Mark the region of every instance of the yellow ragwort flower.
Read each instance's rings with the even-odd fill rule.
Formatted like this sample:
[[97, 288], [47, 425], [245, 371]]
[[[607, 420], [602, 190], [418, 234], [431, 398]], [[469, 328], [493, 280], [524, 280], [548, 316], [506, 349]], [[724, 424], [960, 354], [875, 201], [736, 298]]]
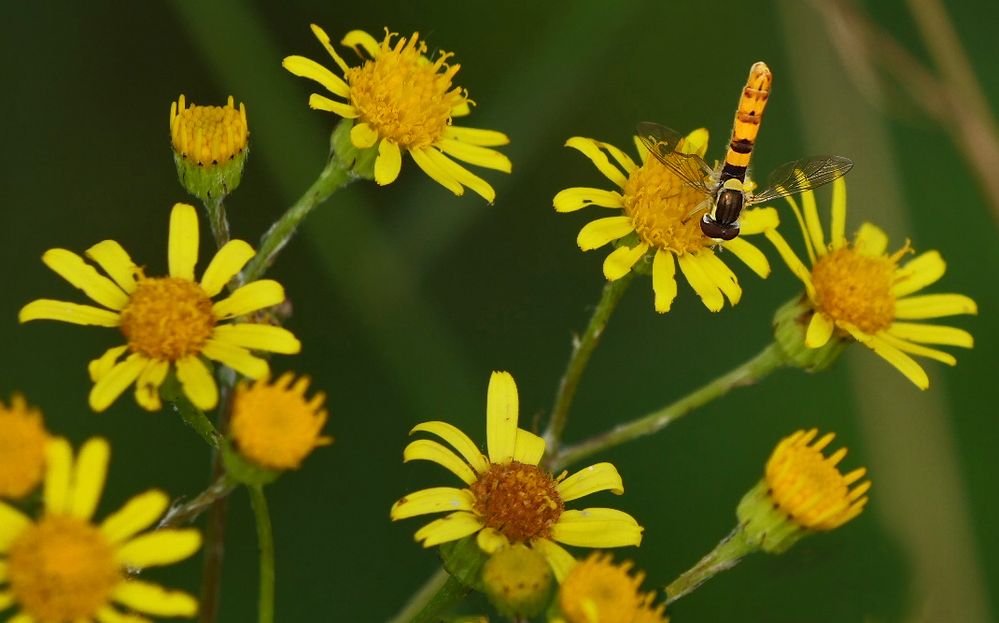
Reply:
[[[577, 244], [584, 251], [600, 248], [613, 241], [620, 241], [620, 245], [603, 262], [603, 274], [610, 282], [621, 278], [634, 268], [647, 262], [651, 251], [651, 268], [656, 312], [668, 312], [677, 294], [676, 264], [709, 311], [716, 312], [723, 308], [725, 297], [734, 306], [743, 294], [737, 278], [715, 249], [728, 250], [762, 278], [769, 276], [770, 266], [762, 252], [743, 237], [777, 227], [779, 217], [773, 208], [747, 209], [740, 218], [741, 236], [729, 241], [719, 242], [703, 235], [697, 218], [690, 218], [692, 211], [704, 200], [704, 196], [686, 184], [656, 158], [649, 158], [648, 149], [635, 138], [642, 165], [638, 165], [624, 152], [613, 145], [582, 137], [572, 137], [565, 146], [575, 148], [589, 158], [601, 173], [618, 186], [620, 190], [574, 187], [563, 190], [554, 197], [553, 204], [557, 212], [570, 212], [592, 205], [623, 210], [621, 215], [600, 218], [585, 225], [577, 236]], [[690, 133], [679, 149], [703, 156], [707, 149], [708, 131], [700, 129]], [[606, 151], [619, 166], [614, 165], [601, 149]]]
[[240, 155], [247, 149], [249, 134], [245, 105], [241, 103], [238, 109], [234, 106], [234, 98], [229, 95], [226, 106], [203, 106], [193, 105], [187, 106], [185, 96], [181, 94], [178, 101], [171, 104], [170, 117], [171, 140], [174, 151], [183, 158], [197, 165], [204, 166], [225, 164]]
[[317, 82], [345, 102], [312, 93], [309, 106], [355, 121], [350, 133], [351, 143], [358, 148], [377, 148], [378, 154], [374, 167], [374, 179], [380, 186], [394, 182], [401, 169], [402, 151], [406, 151], [426, 174], [457, 195], [462, 195], [466, 186], [492, 203], [496, 193], [488, 183], [452, 160], [456, 159], [475, 165], [510, 173], [511, 164], [508, 158], [490, 147], [508, 144], [506, 135], [496, 131], [452, 126], [452, 118], [469, 115], [472, 102], [463, 89], [453, 86], [451, 82], [461, 65], [446, 63], [453, 54], [441, 52], [434, 61], [427, 57], [428, 46], [415, 32], [409, 39], [387, 32], [381, 43], [362, 30], [351, 31], [340, 41], [344, 46], [353, 48], [364, 63], [351, 67], [334, 49], [326, 32], [313, 23], [312, 30], [342, 73], [343, 78], [313, 60], [297, 55], [285, 58], [282, 65], [292, 73]]
[[98, 525], [91, 521], [105, 482], [110, 449], [106, 441], [95, 437], [84, 444], [75, 462], [68, 441], [56, 437], [47, 446], [43, 514], [36, 521], [0, 501], [0, 611], [15, 605], [20, 611], [9, 620], [19, 623], [71, 623], [94, 620], [104, 623], [149, 621], [131, 612], [160, 616], [195, 616], [197, 601], [185, 593], [170, 590], [134, 577], [136, 570], [177, 562], [190, 556], [200, 547], [201, 537], [195, 529], [166, 529], [135, 536], [159, 518], [170, 503], [167, 494], [154, 490], [138, 495]]
[[811, 269], [802, 262], [777, 230], [769, 230], [765, 233], [794, 274], [804, 283], [808, 300], [814, 312], [808, 320], [805, 343], [809, 348], [820, 348], [832, 339], [850, 337], [864, 344], [895, 367], [922, 390], [930, 386], [926, 372], [910, 355], [924, 356], [951, 365], [956, 365], [956, 359], [947, 353], [920, 344], [937, 344], [972, 348], [973, 339], [969, 332], [956, 328], [907, 321], [977, 313], [976, 303], [967, 296], [955, 294], [910, 295], [934, 283], [944, 275], [946, 264], [937, 251], [928, 251], [901, 265], [900, 260], [911, 251], [908, 242], [893, 254], [887, 254], [888, 237], [881, 229], [870, 223], [863, 223], [851, 244], [845, 237], [846, 203], [846, 182], [840, 177], [833, 185], [830, 240], [826, 241], [812, 190], [802, 194], [803, 212], [792, 197], [788, 199], [801, 227]]
[[565, 473], [555, 478], [538, 466], [545, 450], [544, 439], [518, 427], [519, 400], [514, 378], [507, 372], [493, 372], [487, 394], [487, 457], [482, 454], [471, 439], [453, 425], [440, 421], [424, 422], [411, 431], [435, 434], [451, 445], [461, 456], [436, 441], [423, 439], [411, 442], [404, 450], [404, 461], [429, 460], [442, 465], [465, 482], [467, 488], [437, 487], [417, 491], [400, 499], [391, 509], [391, 518], [395, 520], [432, 513], [451, 512], [447, 516], [429, 523], [416, 532], [415, 538], [428, 547], [476, 534], [479, 547], [487, 553], [493, 553], [513, 543], [526, 543], [545, 556], [559, 581], [575, 561], [557, 542], [584, 547], [617, 547], [640, 544], [643, 530], [629, 514], [611, 508], [565, 509], [565, 503], [599, 491], [608, 490], [616, 494], [623, 494], [622, 479], [611, 463], [599, 463], [588, 467], [567, 478]]
[[147, 277], [117, 242], [108, 239], [89, 248], [85, 254], [111, 277], [102, 276], [78, 255], [66, 249], [50, 249], [41, 258], [51, 269], [105, 308], [47, 299], [34, 300], [20, 310], [20, 322], [42, 319], [119, 328], [128, 343], [110, 349], [88, 366], [94, 384], [88, 400], [95, 411], [103, 411], [134, 381], [136, 401], [148, 411], [162, 408], [158, 390], [172, 368], [190, 402], [202, 409], [211, 409], [217, 405], [218, 389], [205, 358], [217, 361], [250, 378], [262, 378], [269, 374], [268, 362], [251, 354], [249, 349], [289, 354], [300, 351], [300, 343], [290, 332], [280, 327], [250, 322], [222, 323], [284, 301], [284, 288], [274, 280], [260, 280], [243, 285], [218, 302], [212, 301], [255, 253], [247, 242], [232, 239], [217, 252], [198, 282], [194, 278], [199, 242], [197, 213], [191, 205], [177, 203], [171, 212], [168, 252], [169, 277]]
[[44, 427], [41, 413], [28, 405], [23, 396], [14, 393], [9, 408], [0, 400], [0, 498], [18, 499], [32, 492], [42, 480], [45, 463], [45, 445], [50, 437]]
[[641, 593], [644, 572], [629, 573], [632, 567], [632, 562], [614, 564], [610, 554], [594, 552], [586, 559], [575, 564], [561, 583], [557, 602], [560, 615], [553, 618], [553, 623], [668, 623], [669, 619], [664, 615], [665, 605], [652, 606], [656, 595], [654, 591]]
[[292, 373], [286, 373], [272, 383], [263, 378], [251, 384], [243, 382], [236, 387], [232, 405], [231, 434], [240, 453], [255, 464], [273, 470], [297, 469], [314, 448], [332, 443], [332, 438], [319, 434], [327, 419], [327, 412], [322, 407], [326, 395], [320, 391], [310, 399], [304, 397], [309, 385], [309, 377], [303, 376], [296, 380]]

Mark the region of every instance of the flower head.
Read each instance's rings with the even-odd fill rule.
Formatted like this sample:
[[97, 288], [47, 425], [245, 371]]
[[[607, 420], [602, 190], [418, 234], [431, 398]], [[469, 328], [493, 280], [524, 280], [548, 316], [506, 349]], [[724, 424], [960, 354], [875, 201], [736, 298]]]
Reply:
[[[620, 215], [600, 218], [587, 224], [579, 233], [576, 244], [586, 252], [618, 240], [618, 247], [606, 257], [603, 266], [604, 276], [611, 281], [619, 279], [633, 269], [645, 269], [650, 260], [656, 311], [662, 313], [668, 312], [677, 294], [676, 264], [709, 311], [721, 311], [726, 297], [733, 306], [740, 300], [742, 291], [736, 276], [720, 257], [717, 248], [730, 251], [761, 277], [769, 276], [770, 267], [762, 252], [742, 237], [720, 243], [704, 235], [696, 218], [689, 218], [692, 212], [705, 198], [655, 158], [649, 158], [648, 149], [635, 139], [642, 165], [637, 165], [627, 154], [613, 145], [582, 137], [572, 137], [565, 145], [577, 149], [592, 161], [599, 171], [618, 186], [619, 190], [607, 190], [585, 187], [568, 188], [558, 193], [552, 202], [558, 212], [570, 212], [592, 205], [622, 210]], [[777, 226], [777, 212], [771, 208], [745, 210], [740, 220], [742, 235], [757, 234]], [[689, 134], [680, 149], [703, 156], [707, 148], [708, 132], [702, 128]], [[618, 164], [613, 164], [607, 154]]]
[[28, 405], [23, 396], [14, 394], [9, 407], [0, 400], [0, 498], [21, 498], [33, 491], [41, 481], [43, 475], [45, 462], [44, 456], [45, 446], [49, 437], [43, 425], [41, 413]]
[[530, 618], [540, 613], [548, 603], [554, 583], [553, 572], [548, 562], [540, 552], [525, 545], [517, 543], [494, 552], [485, 562], [481, 570], [482, 585], [491, 603], [504, 615], [511, 618]]
[[62, 623], [97, 620], [106, 623], [134, 619], [115, 608], [114, 603], [129, 611], [161, 616], [194, 616], [198, 607], [193, 597], [129, 576], [133, 570], [174, 563], [191, 556], [200, 547], [200, 534], [194, 529], [169, 529], [138, 535], [158, 518], [168, 506], [169, 499], [163, 492], [152, 490], [134, 497], [118, 511], [96, 525], [91, 520], [105, 482], [109, 451], [107, 442], [96, 437], [84, 444], [75, 462], [68, 442], [58, 438], [48, 442], [44, 493], [44, 513], [35, 521], [0, 501], [0, 611], [14, 604], [21, 611], [11, 620]]
[[171, 140], [179, 178], [187, 190], [204, 201], [223, 197], [233, 191], [239, 184], [247, 155], [249, 133], [245, 107], [242, 103], [237, 110], [232, 95], [228, 99], [226, 107], [187, 105], [185, 96], [181, 95], [177, 102], [171, 103], [170, 118]]
[[489, 554], [515, 543], [524, 543], [540, 551], [549, 562], [557, 578], [561, 579], [574, 562], [572, 556], [556, 542], [585, 547], [616, 547], [641, 544], [642, 529], [629, 514], [609, 508], [565, 510], [566, 503], [598, 491], [608, 490], [616, 494], [623, 493], [622, 479], [610, 462], [592, 465], [567, 478], [565, 474], [555, 477], [538, 467], [546, 446], [543, 439], [518, 427], [518, 396], [515, 382], [508, 372], [494, 372], [490, 380], [487, 398], [487, 456], [483, 455], [468, 437], [452, 425], [438, 421], [418, 424], [411, 432], [426, 432], [436, 435], [452, 446], [457, 453], [435, 441], [424, 439], [413, 441], [404, 449], [404, 460], [428, 460], [440, 464], [464, 481], [466, 488], [438, 487], [418, 491], [404, 497], [392, 506], [392, 520], [439, 512], [451, 512], [446, 516], [431, 522], [416, 532], [416, 539], [428, 547], [476, 534], [479, 547]]
[[236, 387], [232, 406], [231, 433], [240, 453], [259, 466], [274, 470], [297, 469], [314, 448], [332, 443], [332, 439], [321, 435], [321, 430], [327, 419], [327, 412], [322, 406], [326, 396], [320, 391], [308, 400], [305, 395], [310, 379], [304, 376], [297, 379], [290, 373], [285, 373], [273, 383], [263, 378], [251, 384], [243, 382]]
[[168, 256], [169, 277], [147, 277], [117, 242], [106, 240], [88, 249], [85, 254], [110, 276], [102, 276], [78, 255], [66, 249], [50, 249], [42, 257], [44, 263], [103, 307], [46, 299], [34, 300], [19, 311], [20, 322], [42, 319], [119, 328], [127, 343], [111, 348], [88, 366], [94, 384], [89, 396], [90, 406], [96, 411], [104, 410], [134, 381], [136, 401], [149, 411], [161, 408], [159, 388], [172, 369], [190, 402], [202, 409], [215, 408], [219, 392], [205, 358], [217, 361], [250, 378], [260, 378], [269, 374], [268, 362], [251, 354], [249, 349], [290, 354], [300, 351], [300, 342], [288, 331], [280, 327], [250, 322], [225, 322], [282, 302], [285, 298], [283, 287], [274, 280], [260, 280], [245, 284], [220, 301], [212, 301], [255, 253], [245, 241], [233, 240], [224, 245], [211, 260], [200, 281], [195, 281], [194, 272], [198, 254], [198, 220], [193, 206], [177, 203], [171, 212]]
[[801, 261], [778, 231], [769, 229], [766, 234], [794, 274], [803, 282], [811, 312], [806, 319], [805, 346], [814, 349], [821, 348], [834, 339], [853, 339], [864, 344], [895, 367], [922, 390], [930, 385], [924, 369], [909, 355], [923, 356], [951, 365], [956, 365], [956, 359], [947, 353], [922, 344], [938, 344], [971, 348], [974, 342], [970, 333], [960, 329], [911, 321], [961, 314], [977, 314], [977, 305], [969, 297], [958, 294], [911, 295], [934, 283], [944, 275], [946, 264], [937, 251], [924, 252], [904, 264], [901, 259], [911, 252], [908, 241], [895, 253], [887, 253], [888, 238], [881, 229], [870, 223], [863, 223], [852, 243], [845, 238], [846, 204], [846, 182], [841, 178], [833, 183], [831, 238], [827, 241], [819, 218], [813, 191], [802, 194], [803, 213], [792, 197], [788, 199], [801, 227], [811, 269]]
[[403, 151], [408, 152], [419, 167], [440, 184], [460, 196], [466, 186], [492, 203], [496, 194], [491, 186], [452, 159], [509, 173], [512, 165], [505, 155], [488, 148], [509, 143], [508, 137], [498, 131], [451, 126], [452, 119], [469, 114], [472, 102], [464, 90], [451, 84], [461, 65], [447, 63], [453, 54], [441, 52], [434, 61], [427, 56], [428, 46], [416, 33], [407, 38], [388, 32], [380, 43], [365, 31], [351, 30], [340, 43], [354, 49], [363, 62], [352, 67], [334, 50], [326, 31], [312, 24], [312, 30], [340, 70], [341, 77], [315, 61], [301, 56], [290, 56], [284, 59], [283, 66], [295, 75], [315, 80], [340, 100], [336, 100], [317, 94], [310, 95], [310, 106], [354, 121], [350, 134], [351, 145], [360, 149], [377, 149], [373, 178], [380, 186], [394, 182], [400, 171]]
[[560, 616], [555, 618], [556, 623], [667, 623], [668, 619], [664, 614], [664, 605], [654, 606], [655, 592], [641, 593], [644, 572], [630, 573], [632, 566], [630, 562], [615, 564], [609, 554], [594, 552], [586, 559], [575, 564], [561, 583], [557, 602]]

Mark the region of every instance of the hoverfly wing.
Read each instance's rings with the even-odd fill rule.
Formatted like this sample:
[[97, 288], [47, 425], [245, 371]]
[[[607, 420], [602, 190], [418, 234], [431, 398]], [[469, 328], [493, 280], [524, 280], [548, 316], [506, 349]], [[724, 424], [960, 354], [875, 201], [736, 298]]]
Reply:
[[638, 138], [656, 159], [678, 176], [688, 185], [706, 194], [711, 194], [711, 190], [705, 182], [706, 178], [711, 175], [712, 169], [698, 155], [684, 153], [676, 150], [685, 139], [682, 135], [662, 125], [651, 122], [643, 122], [638, 124], [637, 131]]
[[748, 202], [749, 205], [756, 204], [795, 194], [822, 186], [846, 174], [852, 168], [853, 163], [850, 159], [840, 156], [811, 156], [783, 164], [772, 172], [768, 179], [766, 189], [753, 195]]

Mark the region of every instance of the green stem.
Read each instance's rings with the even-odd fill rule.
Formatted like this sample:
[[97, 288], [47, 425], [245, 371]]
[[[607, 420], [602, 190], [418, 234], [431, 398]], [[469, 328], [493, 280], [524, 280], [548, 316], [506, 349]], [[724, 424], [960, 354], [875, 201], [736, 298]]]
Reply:
[[398, 613], [388, 623], [410, 623], [428, 604], [446, 584], [450, 576], [444, 567], [440, 567], [413, 595]]
[[274, 545], [272, 527], [267, 505], [262, 486], [248, 486], [251, 502], [256, 522], [260, 555], [260, 584], [258, 614], [258, 623], [274, 623], [274, 593], [275, 581], [274, 558]]
[[561, 437], [567, 422], [569, 411], [583, 373], [595, 348], [599, 343], [610, 317], [635, 275], [633, 270], [623, 277], [615, 281], [609, 281], [604, 288], [583, 335], [574, 339], [573, 349], [568, 362], [566, 371], [559, 384], [549, 424], [544, 434], [547, 451], [551, 457], [557, 453]]
[[230, 239], [230, 232], [229, 225], [225, 209], [223, 205], [223, 197], [210, 198], [204, 202], [205, 208], [209, 218], [209, 222], [212, 234], [218, 248], [223, 247]]
[[640, 437], [654, 433], [694, 410], [726, 394], [734, 388], [753, 384], [785, 364], [785, 358], [777, 345], [772, 343], [751, 359], [715, 379], [680, 399], [647, 415], [623, 424], [580, 443], [568, 447], [553, 455], [550, 468], [556, 470], [592, 455]]
[[189, 524], [218, 501], [226, 497], [234, 490], [236, 485], [223, 475], [216, 479], [209, 487], [187, 502], [170, 508], [157, 525], [157, 529], [172, 528]]
[[164, 392], [166, 398], [185, 423], [201, 436], [214, 450], [219, 448], [221, 438], [215, 427], [202, 410], [194, 406], [180, 388], [170, 389], [165, 383]]
[[738, 527], [727, 536], [708, 554], [666, 587], [666, 604], [670, 604], [693, 591], [706, 581], [719, 573], [736, 565], [743, 557], [757, 549], [755, 545], [749, 542], [741, 528]]
[[[468, 593], [470, 589], [453, 576], [449, 575], [442, 569], [446, 578], [434, 591], [430, 591], [430, 582], [419, 590], [420, 591], [401, 613], [393, 620], [402, 623], [437, 623], [442, 620], [442, 613], [457, 603]], [[440, 572], [432, 577], [431, 581], [439, 581]], [[415, 600], [420, 597], [420, 601]]]
[[327, 199], [337, 190], [353, 179], [349, 169], [341, 164], [337, 158], [331, 157], [317, 179], [305, 192], [271, 227], [263, 236], [257, 253], [250, 261], [242, 274], [241, 283], [248, 283], [260, 277], [273, 262], [277, 255], [292, 237], [300, 224], [311, 211]]

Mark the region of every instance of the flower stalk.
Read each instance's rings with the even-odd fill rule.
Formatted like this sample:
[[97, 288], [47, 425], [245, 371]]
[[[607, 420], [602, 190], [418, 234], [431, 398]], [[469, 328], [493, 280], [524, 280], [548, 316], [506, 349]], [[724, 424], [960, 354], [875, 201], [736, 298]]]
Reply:
[[727, 536], [708, 554], [699, 561], [690, 569], [682, 574], [666, 587], [666, 604], [670, 604], [695, 590], [702, 584], [719, 573], [735, 566], [743, 557], [757, 549], [756, 545], [748, 539], [740, 525]]
[[176, 527], [190, 524], [217, 502], [225, 498], [234, 490], [236, 485], [222, 474], [209, 487], [190, 500], [181, 504], [176, 504], [170, 508], [157, 525], [157, 529]]
[[249, 486], [248, 489], [256, 523], [260, 556], [260, 587], [258, 611], [258, 623], [274, 623], [274, 590], [275, 584], [273, 532], [266, 499], [262, 486]]
[[224, 196], [218, 196], [216, 197], [208, 197], [204, 203], [205, 208], [209, 218], [209, 223], [213, 238], [215, 241], [217, 248], [221, 249], [230, 239], [230, 229], [225, 208], [223, 204]]

